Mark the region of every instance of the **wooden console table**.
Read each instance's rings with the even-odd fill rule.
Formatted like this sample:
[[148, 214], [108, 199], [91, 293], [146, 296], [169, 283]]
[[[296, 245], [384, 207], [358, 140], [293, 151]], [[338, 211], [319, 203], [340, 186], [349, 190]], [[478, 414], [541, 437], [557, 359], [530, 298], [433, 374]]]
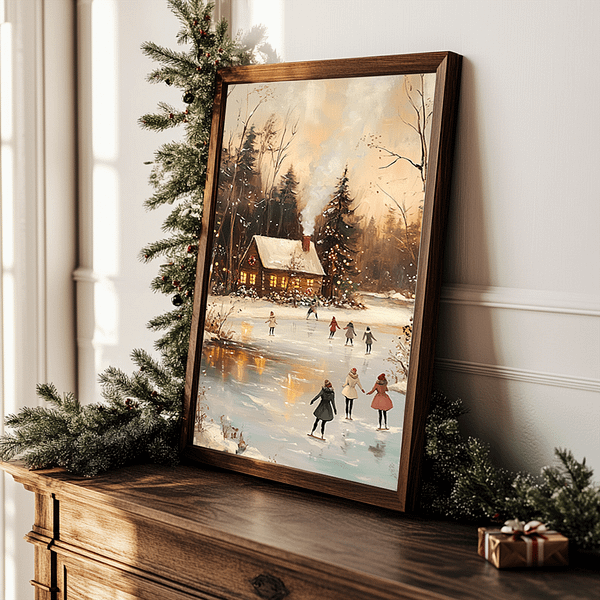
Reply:
[[499, 571], [477, 555], [477, 534], [475, 526], [426, 520], [295, 489], [238, 474], [181, 466], [173, 469], [148, 465], [125, 468], [93, 479], [77, 478], [61, 470], [29, 471], [20, 463], [1, 463], [2, 468], [35, 494], [35, 523], [25, 538], [35, 546], [35, 572], [33, 582], [38, 600], [187, 600], [191, 599], [266, 600], [473, 599], [592, 599], [600, 596], [600, 573], [595, 566], [574, 566], [560, 570]]

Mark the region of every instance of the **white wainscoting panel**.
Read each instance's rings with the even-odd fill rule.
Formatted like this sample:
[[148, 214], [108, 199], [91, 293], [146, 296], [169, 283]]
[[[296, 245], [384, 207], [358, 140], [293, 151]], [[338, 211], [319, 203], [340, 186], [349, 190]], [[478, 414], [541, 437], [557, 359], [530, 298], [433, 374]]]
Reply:
[[552, 448], [565, 447], [571, 449], [579, 460], [585, 457], [592, 467], [600, 464], [600, 444], [590, 445], [589, 441], [600, 437], [600, 310], [594, 298], [578, 295], [549, 293], [544, 291], [454, 285], [443, 288], [436, 358], [435, 386], [449, 395], [460, 397], [470, 411], [462, 420], [466, 432], [489, 442], [495, 455], [502, 464], [514, 469], [538, 473], [541, 467], [554, 462]]

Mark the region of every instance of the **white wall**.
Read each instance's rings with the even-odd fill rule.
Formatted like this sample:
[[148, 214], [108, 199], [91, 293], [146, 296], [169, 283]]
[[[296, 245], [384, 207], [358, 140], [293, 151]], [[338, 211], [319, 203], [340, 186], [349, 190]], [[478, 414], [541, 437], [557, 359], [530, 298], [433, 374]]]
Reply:
[[[406, 0], [233, 0], [219, 3], [219, 8], [230, 20], [233, 33], [266, 29], [265, 59], [292, 61], [443, 50], [452, 50], [464, 56], [454, 189], [451, 203], [435, 384], [449, 394], [460, 396], [472, 412], [464, 418], [465, 430], [491, 443], [495, 458], [505, 467], [538, 473], [542, 466], [553, 463], [555, 446], [568, 447], [600, 472], [600, 216], [597, 137], [600, 118], [593, 108], [600, 94], [599, 57], [600, 3], [593, 1], [431, 0], [417, 3]], [[143, 244], [161, 237], [160, 224], [165, 214], [145, 213], [141, 203], [151, 192], [146, 181], [150, 169], [142, 164], [170, 133], [161, 136], [140, 130], [136, 122], [142, 113], [153, 110], [160, 99], [180, 104], [179, 91], [146, 83], [145, 76], [154, 65], [138, 51], [145, 39], [173, 47], [178, 24], [162, 0], [135, 1], [94, 0], [93, 32], [103, 41], [90, 75], [106, 83], [97, 93], [113, 95], [93, 105], [93, 132], [115, 131], [109, 163], [96, 151], [92, 170], [109, 165], [116, 182], [111, 192], [94, 187], [92, 205], [101, 208], [103, 219], [94, 223], [95, 275], [103, 289], [96, 306], [114, 308], [103, 316], [97, 310], [93, 343], [80, 338], [80, 356], [85, 357], [85, 345], [93, 346], [96, 370], [81, 362], [80, 395], [92, 398], [95, 373], [111, 364], [130, 371], [129, 352], [136, 347], [151, 349], [154, 338], [144, 323], [170, 306], [168, 299], [147, 290], [157, 265], [144, 266], [135, 259]]]
[[553, 463], [553, 448], [568, 447], [600, 473], [600, 184], [598, 175], [600, 118], [594, 107], [600, 94], [600, 38], [600, 4], [594, 0], [528, 0], [517, 2], [506, 0], [421, 1], [403, 0], [232, 0], [231, 20], [234, 32], [265, 24], [275, 54], [285, 61], [325, 59], [444, 50], [452, 50], [464, 56], [455, 174], [450, 213], [435, 385], [450, 395], [460, 396], [471, 411], [464, 419], [465, 431], [490, 442], [497, 463], [537, 474], [542, 466]]
[[98, 401], [101, 395], [96, 376], [108, 366], [119, 367], [129, 374], [135, 369], [129, 355], [134, 348], [144, 348], [152, 352], [155, 338], [146, 328], [147, 321], [169, 308], [169, 300], [161, 295], [154, 295], [148, 287], [157, 270], [158, 264], [144, 265], [137, 259], [143, 245], [163, 237], [160, 227], [167, 212], [148, 213], [142, 204], [153, 193], [147, 182], [151, 167], [143, 163], [153, 160], [153, 154], [160, 144], [172, 140], [177, 131], [161, 135], [141, 130], [137, 122], [143, 114], [154, 111], [159, 100], [180, 104], [180, 93], [172, 88], [148, 84], [145, 77], [155, 65], [141, 54], [141, 43], [150, 41], [169, 46], [174, 43], [179, 24], [162, 0], [141, 1], [86, 0], [78, 2], [79, 60], [80, 253], [77, 272], [79, 376], [78, 395], [85, 402]]
[[[600, 23], [600, 4], [594, 1], [430, 0], [416, 3], [408, 0], [233, 0], [219, 3], [219, 10], [230, 19], [233, 33], [266, 29], [265, 59], [292, 61], [443, 50], [452, 50], [464, 56], [454, 188], [451, 202], [435, 385], [450, 395], [459, 395], [472, 412], [464, 418], [465, 430], [489, 442], [500, 465], [535, 472], [554, 461], [553, 448], [566, 447], [600, 471], [600, 216], [597, 136], [600, 118], [593, 108], [600, 92], [598, 27]], [[111, 144], [96, 140], [88, 172], [97, 173], [90, 194], [81, 196], [102, 218], [93, 222], [93, 235], [83, 236], [96, 252], [90, 267], [96, 282], [96, 315], [87, 325], [94, 339], [80, 335], [80, 397], [95, 399], [95, 374], [110, 364], [132, 371], [129, 354], [134, 347], [151, 349], [155, 336], [144, 328], [147, 320], [169, 307], [169, 298], [153, 295], [147, 287], [158, 265], [141, 265], [136, 257], [143, 244], [161, 237], [160, 226], [166, 213], [145, 213], [141, 203], [151, 192], [147, 182], [151, 152], [175, 133], [157, 134], [140, 130], [136, 120], [162, 100], [180, 104], [179, 92], [162, 85], [149, 85], [144, 78], [154, 65], [138, 49], [146, 39], [171, 47], [179, 25], [162, 0], [136, 0], [93, 0], [92, 36], [102, 40], [89, 73], [103, 85], [93, 83], [92, 136], [113, 131]], [[107, 171], [113, 179], [112, 189], [102, 185]], [[95, 360], [86, 364], [88, 349]]]
[[[535, 473], [554, 460], [553, 448], [563, 445], [600, 471], [600, 217], [597, 134], [600, 117], [592, 108], [600, 92], [598, 71], [600, 6], [597, 2], [475, 0], [462, 2], [385, 0], [235, 0], [218, 4], [235, 33], [266, 29], [265, 59], [293, 61], [453, 49], [464, 57], [454, 188], [451, 202], [435, 385], [449, 394], [460, 396], [472, 412], [464, 418], [465, 431], [490, 442], [498, 464]], [[80, 269], [90, 280], [78, 283], [96, 314], [82, 310], [80, 326], [80, 395], [84, 400], [97, 399], [96, 375], [109, 364], [133, 371], [128, 355], [136, 346], [151, 350], [155, 336], [144, 328], [148, 320], [171, 306], [167, 297], [151, 294], [148, 287], [158, 265], [139, 264], [136, 256], [143, 244], [161, 237], [160, 225], [167, 212], [147, 213], [141, 203], [152, 193], [147, 182], [153, 150], [178, 133], [156, 134], [139, 129], [137, 119], [161, 100], [180, 104], [180, 92], [163, 85], [151, 85], [144, 80], [154, 65], [138, 49], [147, 39], [173, 48], [179, 24], [162, 0], [80, 1], [79, 14], [89, 25], [92, 53], [82, 95], [92, 97], [91, 114], [82, 116], [82, 179], [92, 173], [92, 179], [82, 191], [80, 199], [91, 215], [83, 233]]]
[[[163, 84], [149, 84], [145, 78], [157, 65], [142, 54], [141, 45], [148, 40], [170, 48], [177, 48], [176, 37], [181, 25], [163, 0], [78, 0], [79, 62], [79, 263], [76, 272], [78, 308], [78, 395], [83, 402], [99, 401], [101, 391], [96, 376], [109, 366], [119, 367], [129, 374], [136, 369], [129, 358], [133, 349], [142, 348], [152, 353], [157, 336], [145, 327], [150, 319], [172, 308], [169, 297], [149, 291], [150, 280], [158, 273], [159, 260], [146, 265], [139, 261], [140, 250], [147, 244], [167, 236], [160, 229], [170, 210], [169, 206], [148, 213], [142, 204], [153, 192], [148, 183], [151, 166], [143, 163], [153, 160], [155, 151], [164, 143], [177, 139], [181, 132], [177, 129], [161, 133], [142, 130], [137, 120], [145, 114], [155, 111], [159, 102], [182, 105], [181, 91]], [[217, 15], [223, 3], [218, 1]]]

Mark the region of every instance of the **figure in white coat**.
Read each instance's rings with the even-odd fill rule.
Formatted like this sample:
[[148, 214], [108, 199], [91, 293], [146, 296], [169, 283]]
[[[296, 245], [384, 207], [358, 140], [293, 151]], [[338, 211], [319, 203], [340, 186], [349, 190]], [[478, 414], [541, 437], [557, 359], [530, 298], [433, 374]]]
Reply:
[[352, 368], [346, 378], [344, 386], [342, 390], [342, 394], [345, 398], [345, 411], [347, 420], [352, 420], [353, 401], [358, 397], [358, 393], [356, 389], [357, 386], [364, 394], [365, 392], [362, 386], [356, 368]]

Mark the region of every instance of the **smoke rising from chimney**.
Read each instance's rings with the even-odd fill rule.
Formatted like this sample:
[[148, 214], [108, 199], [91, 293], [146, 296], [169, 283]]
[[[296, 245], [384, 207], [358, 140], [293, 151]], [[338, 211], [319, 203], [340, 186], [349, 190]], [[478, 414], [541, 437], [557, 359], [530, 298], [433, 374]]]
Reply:
[[351, 159], [367, 151], [366, 146], [360, 151], [360, 140], [367, 133], [375, 133], [384, 108], [388, 102], [391, 90], [398, 82], [398, 77], [374, 77], [356, 78], [345, 80], [347, 84], [345, 90], [340, 91], [345, 95], [344, 109], [335, 116], [335, 122], [330, 126], [331, 135], [320, 145], [321, 153], [313, 158], [310, 164], [308, 182], [304, 190], [305, 206], [301, 212], [301, 222], [304, 233], [309, 236], [314, 233], [315, 220], [328, 203], [345, 166], [349, 163], [349, 175], [351, 179]]

